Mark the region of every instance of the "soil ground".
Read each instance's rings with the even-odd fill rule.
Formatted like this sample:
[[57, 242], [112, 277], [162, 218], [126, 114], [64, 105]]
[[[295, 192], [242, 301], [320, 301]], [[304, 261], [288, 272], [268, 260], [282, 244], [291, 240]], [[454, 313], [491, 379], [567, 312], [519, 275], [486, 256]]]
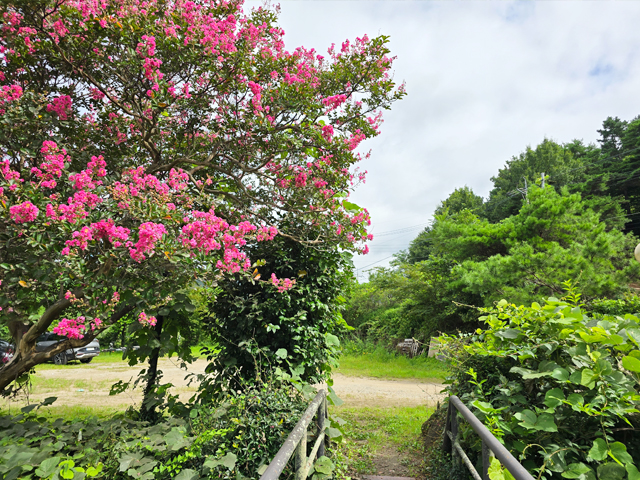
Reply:
[[[73, 407], [77, 406], [115, 409], [123, 411], [129, 407], [138, 408], [143, 396], [140, 388], [116, 395], [108, 395], [111, 385], [120, 380], [124, 382], [134, 382], [141, 367], [130, 367], [124, 364], [107, 364], [69, 365], [63, 367], [42, 369], [33, 377], [33, 389], [28, 399], [24, 397], [16, 401], [0, 400], [0, 409], [16, 412], [28, 402], [37, 403], [48, 397], [57, 397], [54, 407]], [[433, 406], [444, 397], [440, 392], [444, 387], [441, 383], [413, 380], [376, 379], [335, 374], [333, 387], [339, 397], [345, 402], [343, 408], [351, 409], [429, 406]], [[368, 473], [392, 476], [409, 476], [416, 471], [417, 455], [406, 450], [399, 452], [400, 446], [390, 442], [379, 446], [371, 455], [372, 463]], [[196, 384], [186, 379], [184, 375], [205, 373], [206, 361], [201, 359], [190, 365], [188, 371], [179, 368], [178, 363], [170, 359], [160, 359], [159, 366], [163, 373], [162, 383], [173, 383], [172, 393], [177, 393], [182, 400], [187, 400], [196, 390]], [[356, 444], [365, 445], [367, 440], [356, 440]], [[360, 477], [356, 472], [351, 472], [355, 478]]]

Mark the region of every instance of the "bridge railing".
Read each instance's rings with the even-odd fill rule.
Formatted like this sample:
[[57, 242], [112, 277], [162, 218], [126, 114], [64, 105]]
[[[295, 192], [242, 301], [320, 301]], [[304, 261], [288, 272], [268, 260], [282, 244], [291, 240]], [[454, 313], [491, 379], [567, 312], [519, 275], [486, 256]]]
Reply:
[[[445, 429], [443, 446], [446, 452], [451, 453], [454, 463], [459, 464], [461, 460], [469, 470], [475, 480], [489, 480], [488, 471], [493, 454], [516, 480], [534, 480], [534, 478], [462, 402], [457, 396], [451, 395], [449, 399], [448, 411]], [[460, 445], [458, 439], [458, 413], [467, 421], [473, 430], [482, 439], [482, 475], [480, 475]]]
[[[260, 480], [277, 480], [295, 451], [295, 480], [305, 480], [315, 459], [325, 455], [325, 423], [327, 416], [327, 394], [326, 390], [320, 390], [289, 435], [280, 449], [260, 478]], [[317, 435], [311, 452], [307, 457], [307, 440], [308, 430], [314, 416], [316, 416]]]

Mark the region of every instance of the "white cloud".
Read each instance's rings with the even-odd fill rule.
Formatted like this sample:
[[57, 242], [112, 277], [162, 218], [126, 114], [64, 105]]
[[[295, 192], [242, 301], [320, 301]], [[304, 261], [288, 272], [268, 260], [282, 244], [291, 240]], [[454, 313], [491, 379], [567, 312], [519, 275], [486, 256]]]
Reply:
[[[301, 45], [324, 52], [330, 44], [364, 35], [390, 35], [392, 55], [396, 55], [395, 79], [406, 81], [408, 96], [386, 113], [381, 135], [364, 146], [374, 151], [365, 167], [369, 172], [367, 183], [356, 192], [353, 200], [371, 211], [375, 232], [395, 230], [427, 221], [438, 203], [457, 187], [468, 185], [485, 197], [491, 188], [490, 179], [509, 158], [549, 137], [562, 142], [578, 138], [595, 143], [599, 126], [608, 115], [631, 119], [640, 113], [640, 2], [501, 2], [319, 1], [313, 2], [283, 1], [281, 20], [288, 49]], [[370, 255], [356, 258], [356, 266], [363, 267], [406, 247], [419, 229], [404, 234], [383, 236], [372, 242]]]

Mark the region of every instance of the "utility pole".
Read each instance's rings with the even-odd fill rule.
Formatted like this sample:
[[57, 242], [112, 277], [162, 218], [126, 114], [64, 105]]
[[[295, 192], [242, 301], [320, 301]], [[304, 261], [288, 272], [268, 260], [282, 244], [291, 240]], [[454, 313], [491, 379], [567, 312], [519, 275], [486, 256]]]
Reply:
[[541, 177], [541, 187], [544, 188], [545, 186], [545, 174], [546, 173], [542, 172]]
[[515, 189], [523, 195], [523, 199], [526, 199], [528, 205], [529, 201], [527, 196], [528, 190], [527, 180], [524, 176], [523, 178], [525, 183], [525, 185], [524, 189], [518, 188]]

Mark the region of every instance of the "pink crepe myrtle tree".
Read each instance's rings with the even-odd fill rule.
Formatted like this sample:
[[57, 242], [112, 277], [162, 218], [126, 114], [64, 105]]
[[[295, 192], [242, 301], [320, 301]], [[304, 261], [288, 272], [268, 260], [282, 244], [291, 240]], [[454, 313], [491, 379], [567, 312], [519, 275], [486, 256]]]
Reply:
[[[228, 272], [245, 271], [251, 264], [242, 248], [249, 242], [268, 241], [278, 234], [308, 244], [367, 253], [369, 213], [348, 201], [349, 194], [366, 176], [356, 163], [369, 156], [358, 149], [362, 141], [378, 134], [383, 111], [405, 94], [393, 81], [386, 37], [361, 37], [330, 48], [325, 55], [302, 47], [290, 52], [284, 46], [284, 33], [277, 25], [277, 9], [260, 8], [245, 13], [241, 1], [185, 0], [9, 0], [0, 4], [0, 323], [10, 325], [17, 344], [15, 359], [0, 371], [0, 391], [27, 370], [70, 346], [82, 346], [123, 315], [132, 314], [148, 327], [155, 319], [153, 312], [169, 301], [176, 287], [199, 281], [210, 282]], [[43, 352], [35, 352], [35, 339], [53, 325], [69, 341]], [[301, 219], [294, 230], [278, 230], [279, 220], [292, 214]], [[270, 278], [277, 290], [291, 288], [292, 280]]]

